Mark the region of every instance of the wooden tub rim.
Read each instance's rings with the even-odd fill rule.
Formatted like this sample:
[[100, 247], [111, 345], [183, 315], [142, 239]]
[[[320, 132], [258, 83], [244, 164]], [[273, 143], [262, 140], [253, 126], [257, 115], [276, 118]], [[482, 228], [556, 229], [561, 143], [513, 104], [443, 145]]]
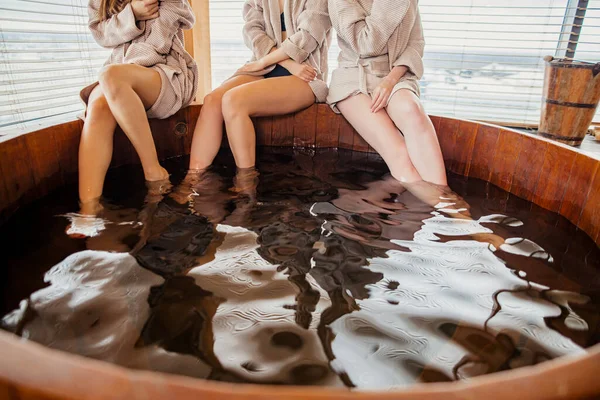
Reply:
[[[53, 349], [25, 340], [7, 332], [0, 332], [0, 400], [6, 392], [10, 399], [50, 398], [55, 399], [103, 398], [144, 399], [163, 398], [174, 393], [182, 393], [184, 398], [201, 395], [229, 399], [261, 399], [265, 397], [288, 400], [309, 398], [314, 399], [364, 399], [368, 398], [395, 399], [425, 398], [430, 399], [478, 399], [486, 396], [501, 399], [524, 398], [524, 390], [540, 398], [577, 398], [600, 394], [600, 344], [590, 347], [580, 354], [561, 357], [536, 365], [481, 376], [464, 381], [444, 383], [421, 383], [388, 391], [350, 391], [343, 389], [317, 387], [277, 386], [258, 384], [232, 384], [150, 371], [133, 370], [103, 361], [96, 360]], [[459, 124], [464, 122], [532, 138], [536, 140], [600, 162], [600, 154], [588, 154], [570, 146], [529, 133], [488, 123], [457, 118], [433, 116], [441, 120]], [[120, 391], [111, 391], [117, 383], [128, 387]], [[0, 149], [4, 142], [16, 137], [0, 139]], [[73, 121], [53, 126], [56, 128], [67, 124]]]
[[[3, 382], [15, 390], [41, 394], [53, 399], [109, 398], [116, 399], [158, 399], [179, 390], [185, 400], [192, 394], [228, 399], [262, 399], [266, 398], [287, 400], [304, 399], [363, 399], [404, 400], [421, 398], [430, 400], [445, 399], [480, 399], [485, 395], [495, 399], [531, 398], [521, 391], [528, 385], [538, 398], [580, 398], [600, 393], [600, 383], [596, 376], [600, 368], [600, 345], [596, 345], [577, 355], [564, 356], [538, 364], [476, 377], [469, 380], [437, 383], [419, 383], [407, 387], [388, 390], [352, 390], [331, 387], [227, 383], [145, 370], [134, 370], [111, 363], [53, 349], [15, 336], [9, 332], [0, 331], [0, 388]], [[30, 375], [15, 371], [15, 363], [28, 364]], [[108, 389], [118, 387], [118, 384], [130, 384], [129, 388], [121, 388], [121, 393], [107, 393]], [[578, 372], [568, 375], [575, 367]], [[96, 390], [92, 396], [88, 396], [91, 390]], [[592, 381], [595, 386], [585, 386]], [[86, 381], [78, 380], [87, 377]]]

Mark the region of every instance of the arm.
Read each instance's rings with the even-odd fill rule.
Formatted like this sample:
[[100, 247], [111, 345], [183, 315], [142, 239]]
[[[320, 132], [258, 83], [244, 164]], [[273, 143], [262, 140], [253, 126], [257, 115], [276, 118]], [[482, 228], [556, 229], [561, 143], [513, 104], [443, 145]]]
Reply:
[[324, 44], [331, 27], [331, 21], [329, 17], [327, 0], [308, 0], [304, 9], [298, 17], [298, 27], [297, 31], [282, 43], [281, 48], [289, 58], [299, 63], [304, 62], [312, 52]]
[[287, 53], [281, 48], [272, 48], [269, 54], [265, 56], [260, 59], [261, 65], [265, 68], [269, 66], [283, 62], [290, 59]]
[[[423, 59], [424, 49], [425, 43], [423, 35], [423, 32], [420, 15], [417, 11], [415, 23], [409, 37], [407, 47], [404, 51], [393, 64], [394, 67], [398, 67], [402, 66], [415, 75], [417, 79], [421, 78], [424, 72]], [[397, 79], [399, 80], [402, 75]]]
[[141, 42], [132, 43], [128, 49], [124, 62], [149, 67], [166, 61], [166, 57], [171, 50], [174, 37], [180, 29], [189, 29], [193, 27], [195, 20], [194, 14], [186, 0], [160, 0], [159, 17], [153, 20], [150, 32], [145, 41]]
[[310, 82], [316, 78], [317, 72], [314, 68], [306, 64], [301, 64], [289, 58], [289, 56], [281, 49], [277, 49], [274, 47], [270, 50], [269, 54], [258, 60], [246, 64], [237, 71], [240, 72], [257, 72], [263, 70], [272, 65], [278, 64], [284, 67], [293, 75], [307, 82]]
[[392, 34], [400, 25], [407, 13], [412, 0], [380, 0], [374, 1], [371, 14], [367, 15], [363, 8], [354, 0], [329, 0], [329, 11], [334, 27], [341, 38], [348, 43], [353, 50], [360, 56], [369, 56], [380, 55]]
[[275, 41], [266, 34], [265, 29], [265, 23], [263, 15], [262, 0], [246, 0], [243, 9], [243, 16], [245, 23], [243, 29], [243, 34], [244, 42], [249, 49], [253, 51], [254, 56], [257, 60], [267, 55], [276, 45]]
[[99, 11], [101, 0], [90, 0], [88, 4], [88, 11], [89, 19], [88, 26], [96, 42], [101, 46], [107, 48], [113, 48], [117, 46], [128, 42], [134, 39], [143, 33], [144, 29], [138, 28], [131, 3], [127, 4], [118, 14], [114, 15], [104, 21]]
[[389, 98], [394, 87], [407, 71], [409, 69], [405, 66], [394, 66], [390, 72], [379, 84], [373, 92], [372, 96], [371, 111], [375, 113], [385, 107]]

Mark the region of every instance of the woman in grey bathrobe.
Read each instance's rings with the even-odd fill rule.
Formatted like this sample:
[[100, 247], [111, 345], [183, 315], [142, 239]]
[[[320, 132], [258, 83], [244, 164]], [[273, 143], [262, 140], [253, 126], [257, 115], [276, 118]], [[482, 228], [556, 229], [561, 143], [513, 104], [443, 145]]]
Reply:
[[246, 44], [253, 52], [252, 61], [244, 66], [231, 78], [205, 97], [198, 123], [195, 129], [191, 152], [190, 171], [202, 170], [210, 166], [220, 147], [223, 133], [222, 127], [225, 120], [229, 143], [238, 168], [254, 167], [255, 161], [255, 131], [250, 117], [287, 114], [307, 107], [316, 102], [325, 102], [327, 94], [327, 53], [331, 37], [331, 27], [327, 7], [327, 0], [246, 0], [243, 9], [244, 21], [243, 36]]
[[82, 131], [79, 154], [79, 191], [82, 215], [95, 215], [100, 209], [98, 200], [102, 193], [104, 179], [112, 157], [114, 132], [118, 123], [133, 145], [140, 158], [147, 181], [159, 181], [168, 178], [168, 173], [159, 163], [149, 124], [148, 118], [167, 118], [192, 101], [197, 87], [198, 73], [196, 64], [190, 55], [185, 51], [183, 41], [183, 29], [190, 29], [194, 23], [194, 13], [186, 0], [90, 0], [88, 6], [90, 31], [98, 44], [113, 51], [95, 83], [81, 90], [81, 97], [87, 107], [84, 126]]
[[423, 53], [425, 44], [417, 0], [327, 0], [333, 26], [337, 32], [340, 51], [338, 68], [333, 72], [327, 101], [337, 113], [341, 113], [367, 142], [382, 156], [394, 177], [401, 182], [413, 182], [422, 180], [440, 185], [447, 185], [444, 162], [433, 124], [425, 112], [419, 99], [419, 80], [423, 74]]

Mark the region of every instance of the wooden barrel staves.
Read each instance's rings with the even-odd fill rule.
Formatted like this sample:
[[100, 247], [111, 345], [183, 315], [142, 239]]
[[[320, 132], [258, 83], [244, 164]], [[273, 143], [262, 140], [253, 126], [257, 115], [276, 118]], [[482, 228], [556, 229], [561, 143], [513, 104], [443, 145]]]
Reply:
[[542, 110], [538, 134], [551, 139], [574, 146], [580, 145], [594, 117], [600, 98], [600, 63], [591, 63], [571, 60], [557, 59], [548, 56], [544, 58], [546, 62], [544, 82], [544, 97], [542, 101]]

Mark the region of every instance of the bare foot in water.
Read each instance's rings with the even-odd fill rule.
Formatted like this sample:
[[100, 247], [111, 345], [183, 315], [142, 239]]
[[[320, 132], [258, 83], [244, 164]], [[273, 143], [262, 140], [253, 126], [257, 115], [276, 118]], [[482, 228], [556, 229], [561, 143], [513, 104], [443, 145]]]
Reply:
[[259, 172], [253, 167], [248, 168], [238, 168], [236, 175], [233, 181], [233, 187], [229, 190], [232, 192], [248, 196], [250, 199], [254, 200], [259, 180]]
[[159, 164], [158, 168], [150, 170], [144, 170], [144, 172], [145, 180], [149, 182], [161, 181], [168, 180], [169, 178], [169, 174], [167, 170], [161, 166]]
[[151, 181], [146, 181], [146, 186], [148, 190], [144, 202], [146, 204], [150, 204], [160, 202], [165, 195], [170, 192], [173, 186], [168, 178], [166, 179]]
[[150, 181], [146, 181], [146, 186], [148, 190], [144, 200], [144, 205], [138, 216], [138, 222], [141, 226], [138, 243], [132, 248], [132, 254], [140, 250], [146, 243], [151, 234], [151, 231], [155, 214], [159, 204], [163, 199], [173, 188], [170, 180], [166, 179], [167, 180]]
[[80, 213], [70, 213], [63, 215], [69, 219], [70, 223], [66, 228], [66, 234], [72, 238], [80, 239], [95, 236], [105, 228], [104, 220], [96, 216], [102, 212], [103, 208], [100, 202], [100, 198], [80, 202]]

